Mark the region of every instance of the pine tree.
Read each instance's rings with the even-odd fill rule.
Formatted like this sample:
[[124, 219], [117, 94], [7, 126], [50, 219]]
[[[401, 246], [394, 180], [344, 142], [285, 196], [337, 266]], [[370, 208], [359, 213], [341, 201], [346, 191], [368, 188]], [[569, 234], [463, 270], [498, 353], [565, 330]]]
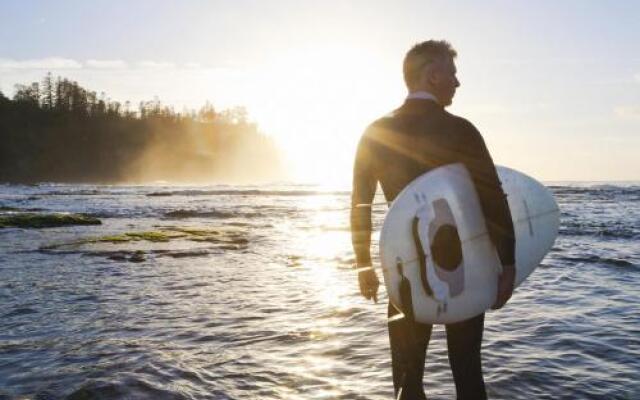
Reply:
[[42, 82], [42, 96], [41, 103], [44, 109], [50, 110], [54, 108], [54, 84], [51, 72], [48, 72]]

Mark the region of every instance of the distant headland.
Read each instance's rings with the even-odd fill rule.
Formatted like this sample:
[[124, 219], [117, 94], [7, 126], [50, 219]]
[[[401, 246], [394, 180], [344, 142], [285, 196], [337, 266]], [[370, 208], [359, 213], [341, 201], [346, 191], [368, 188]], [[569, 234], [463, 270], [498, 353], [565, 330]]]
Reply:
[[61, 77], [54, 78], [49, 72], [40, 82], [17, 86], [12, 99], [0, 92], [0, 182], [15, 183], [54, 182], [83, 183], [139, 183], [163, 181], [177, 183], [251, 182], [279, 179], [284, 175], [279, 153], [273, 140], [260, 132], [255, 124], [249, 122], [246, 110], [242, 107], [218, 111], [208, 103], [199, 110], [177, 111], [155, 99], [134, 105], [110, 100], [107, 95], [83, 88], [77, 82]]

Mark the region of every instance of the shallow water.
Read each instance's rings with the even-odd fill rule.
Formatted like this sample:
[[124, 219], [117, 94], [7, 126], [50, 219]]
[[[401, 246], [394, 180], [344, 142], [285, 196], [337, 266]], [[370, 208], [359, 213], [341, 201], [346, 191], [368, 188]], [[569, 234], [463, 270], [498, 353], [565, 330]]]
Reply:
[[[0, 206], [89, 213], [102, 218], [102, 226], [37, 229], [0, 229], [0, 398], [56, 398], [279, 399], [392, 399], [389, 353], [386, 332], [386, 293], [376, 305], [359, 298], [348, 229], [349, 191], [327, 191], [311, 186], [220, 186], [183, 188], [68, 185], [32, 186], [0, 186]], [[487, 314], [482, 356], [488, 392], [493, 399], [640, 399], [640, 185], [563, 184], [551, 186], [563, 212], [560, 235], [550, 254], [516, 293], [505, 309]], [[230, 227], [250, 241], [247, 245], [188, 241], [77, 244], [45, 249], [41, 247], [102, 235], [156, 229], [160, 226]], [[426, 393], [435, 399], [455, 398], [442, 327], [436, 327], [430, 346], [425, 376]], [[143, 262], [127, 261], [134, 250], [144, 251]], [[386, 207], [375, 208], [376, 227], [380, 226]]]

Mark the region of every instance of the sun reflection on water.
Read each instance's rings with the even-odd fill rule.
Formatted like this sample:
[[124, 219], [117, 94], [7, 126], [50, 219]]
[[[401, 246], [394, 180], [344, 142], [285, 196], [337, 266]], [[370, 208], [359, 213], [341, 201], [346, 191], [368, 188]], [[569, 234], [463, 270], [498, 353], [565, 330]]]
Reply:
[[319, 301], [336, 311], [347, 309], [352, 305], [349, 295], [353, 288], [353, 282], [345, 279], [344, 272], [338, 267], [345, 266], [340, 260], [349, 259], [351, 251], [351, 244], [348, 226], [348, 212], [338, 205], [334, 196], [314, 196], [304, 200], [302, 207], [310, 211], [309, 224], [312, 228], [299, 238], [299, 242], [302, 252], [305, 256], [304, 266], [308, 269], [309, 284], [313, 285]]

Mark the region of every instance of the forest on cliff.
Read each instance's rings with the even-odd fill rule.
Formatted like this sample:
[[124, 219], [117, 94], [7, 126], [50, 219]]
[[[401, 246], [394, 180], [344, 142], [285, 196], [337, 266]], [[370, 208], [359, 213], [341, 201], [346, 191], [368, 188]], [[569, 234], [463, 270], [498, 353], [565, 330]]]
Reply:
[[282, 176], [282, 168], [277, 148], [273, 140], [260, 132], [255, 124], [250, 122], [245, 109], [237, 108], [219, 111], [208, 103], [199, 110], [188, 110], [177, 112], [157, 99], [133, 105], [129, 102], [121, 103], [83, 87], [74, 81], [48, 74], [39, 82], [16, 85], [14, 96], [10, 99], [0, 92], [0, 182], [19, 183], [52, 182], [87, 183], [141, 183], [161, 181], [172, 183], [215, 183], [252, 182], [277, 179]]

